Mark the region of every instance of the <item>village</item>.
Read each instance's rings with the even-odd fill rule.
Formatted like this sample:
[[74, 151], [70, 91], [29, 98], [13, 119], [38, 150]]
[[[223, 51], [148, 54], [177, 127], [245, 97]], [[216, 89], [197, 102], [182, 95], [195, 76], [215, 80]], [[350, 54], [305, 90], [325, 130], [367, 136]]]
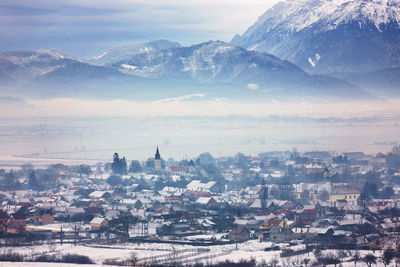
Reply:
[[94, 259], [89, 251], [86, 256], [95, 264], [126, 265], [128, 260], [136, 262], [133, 266], [174, 266], [235, 260], [251, 260], [242, 255], [254, 253], [252, 265], [264, 262], [265, 266], [314, 266], [364, 263], [389, 265], [400, 260], [397, 250], [400, 246], [400, 148], [395, 146], [390, 153], [370, 155], [359, 152], [336, 153], [323, 151], [307, 152], [287, 151], [262, 153], [256, 156], [247, 156], [240, 153], [230, 157], [215, 158], [209, 153], [204, 153], [193, 159], [177, 161], [172, 159], [164, 160], [157, 146], [155, 155], [144, 162], [129, 161], [115, 152], [108, 162], [101, 162], [94, 165], [74, 165], [54, 164], [42, 169], [25, 163], [18, 169], [0, 169], [0, 240], [2, 261], [41, 261], [51, 261], [63, 250], [72, 250], [80, 255], [89, 249], [101, 251], [110, 248], [124, 249], [125, 253], [106, 256], [107, 252]]

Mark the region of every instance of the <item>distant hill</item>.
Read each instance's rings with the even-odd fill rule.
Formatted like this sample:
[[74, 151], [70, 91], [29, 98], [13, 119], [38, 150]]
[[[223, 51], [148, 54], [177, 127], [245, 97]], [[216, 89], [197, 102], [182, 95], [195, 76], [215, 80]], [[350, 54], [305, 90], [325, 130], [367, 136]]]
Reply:
[[319, 75], [309, 75], [296, 65], [264, 52], [250, 51], [221, 41], [212, 41], [188, 47], [183, 47], [176, 43], [165, 41], [158, 41], [134, 46], [108, 50], [94, 59], [97, 65], [83, 62], [53, 50], [19, 51], [0, 54], [0, 81], [11, 86], [3, 87], [3, 91], [12, 88], [13, 92], [45, 97], [58, 96], [132, 98], [140, 99], [145, 98], [170, 97], [194, 93], [205, 93], [211, 97], [225, 97], [229, 98], [267, 100], [272, 98], [285, 99], [311, 98], [320, 97], [325, 98], [348, 99], [358, 98], [363, 99], [372, 97], [369, 93], [341, 79]]
[[121, 60], [125, 60], [138, 54], [149, 53], [153, 52], [157, 50], [164, 50], [172, 48], [177, 48], [182, 46], [178, 43], [165, 40], [156, 40], [153, 41], [118, 47], [107, 50], [98, 55], [93, 57], [86, 60], [86, 62], [96, 65], [108, 65], [112, 64]]
[[377, 95], [391, 97], [396, 96], [400, 96], [400, 67], [396, 67], [392, 68], [388, 68], [370, 72], [360, 73], [346, 73], [336, 74], [336, 76], [347, 80], [354, 84], [366, 89], [372, 93]]

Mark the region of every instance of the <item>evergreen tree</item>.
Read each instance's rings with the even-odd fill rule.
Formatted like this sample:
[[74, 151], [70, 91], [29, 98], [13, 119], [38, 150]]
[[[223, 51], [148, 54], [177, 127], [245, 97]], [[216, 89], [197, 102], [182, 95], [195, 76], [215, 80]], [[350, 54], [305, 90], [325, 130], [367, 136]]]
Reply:
[[154, 158], [149, 158], [146, 162], [145, 166], [147, 167], [145, 168], [149, 168], [153, 169], [154, 167]]
[[127, 174], [127, 164], [126, 159], [124, 156], [120, 161], [120, 174]]
[[28, 182], [28, 186], [32, 189], [36, 189], [36, 190], [40, 189], [40, 184], [39, 184], [35, 173], [33, 170], [29, 173]]
[[111, 164], [111, 168], [113, 173], [120, 173], [120, 161], [118, 153], [114, 153], [113, 158], [113, 163]]
[[116, 175], [112, 175], [105, 181], [109, 184], [112, 185], [116, 186], [114, 185], [119, 185], [123, 184], [124, 181], [123, 180], [120, 176]]
[[6, 187], [12, 189], [10, 188], [15, 188], [17, 185], [17, 180], [15, 172], [11, 169], [8, 173], [5, 173], [4, 178], [4, 183]]
[[142, 168], [139, 162], [140, 161], [134, 160], [133, 160], [130, 165], [129, 170], [130, 173], [141, 172], [142, 170]]
[[119, 157], [118, 153], [114, 153], [113, 160], [112, 164], [111, 165], [112, 172], [116, 174], [126, 174], [127, 172], [127, 166], [126, 159], [124, 156], [121, 160]]

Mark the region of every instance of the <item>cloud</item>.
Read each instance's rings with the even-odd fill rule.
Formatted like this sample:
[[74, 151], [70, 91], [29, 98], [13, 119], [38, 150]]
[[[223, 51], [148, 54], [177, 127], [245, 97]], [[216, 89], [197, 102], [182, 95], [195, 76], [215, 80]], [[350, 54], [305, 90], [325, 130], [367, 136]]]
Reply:
[[5, 33], [5, 42], [0, 43], [0, 50], [5, 51], [20, 49], [35, 49], [51, 47], [79, 56], [93, 55], [114, 46], [157, 39], [169, 39], [187, 45], [212, 40], [229, 41], [236, 33], [241, 33], [251, 25], [268, 8], [278, 0], [267, 1], [259, 0], [240, 1], [236, 0], [214, 0], [192, 1], [174, 0], [170, 1], [160, 0], [117, 0], [113, 1], [105, 0], [60, 0], [56, 1], [48, 0], [25, 1], [21, 0], [3, 0], [0, 6], [0, 32]]
[[248, 89], [253, 90], [258, 90], [259, 88], [258, 84], [249, 84], [247, 85]]
[[158, 100], [151, 103], [167, 103], [171, 102], [175, 103], [184, 101], [185, 100], [189, 100], [195, 98], [202, 98], [207, 94], [201, 93], [197, 94], [192, 94], [178, 97], [162, 99], [163, 100]]

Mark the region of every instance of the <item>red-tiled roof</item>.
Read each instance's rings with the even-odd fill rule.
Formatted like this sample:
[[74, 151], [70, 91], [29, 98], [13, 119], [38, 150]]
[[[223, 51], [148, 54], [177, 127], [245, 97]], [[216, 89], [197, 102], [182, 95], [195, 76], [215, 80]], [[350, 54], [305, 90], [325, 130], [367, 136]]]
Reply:
[[33, 205], [29, 202], [19, 202], [18, 201], [17, 206], [30, 207]]
[[302, 212], [307, 213], [317, 213], [319, 212], [315, 209], [306, 209]]
[[18, 212], [11, 215], [11, 217], [12, 215], [14, 219], [19, 220], [25, 220], [26, 218], [25, 214], [21, 213], [22, 212]]

